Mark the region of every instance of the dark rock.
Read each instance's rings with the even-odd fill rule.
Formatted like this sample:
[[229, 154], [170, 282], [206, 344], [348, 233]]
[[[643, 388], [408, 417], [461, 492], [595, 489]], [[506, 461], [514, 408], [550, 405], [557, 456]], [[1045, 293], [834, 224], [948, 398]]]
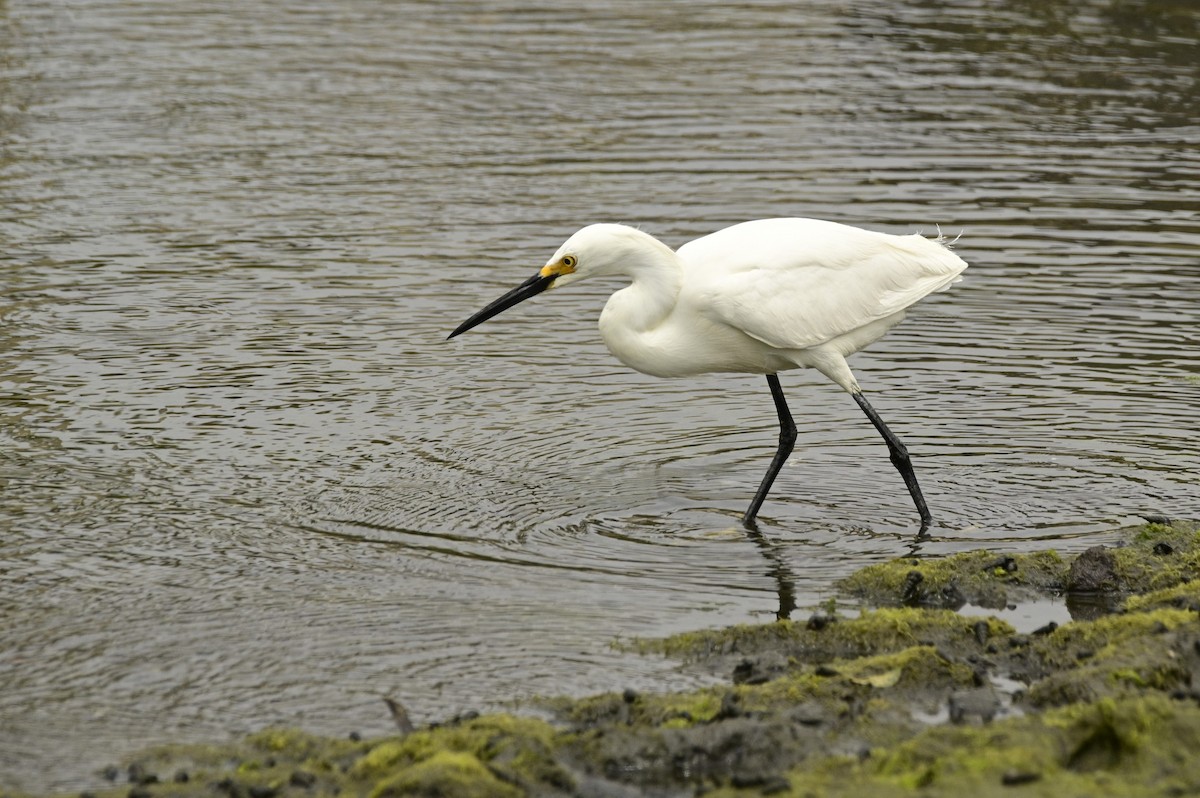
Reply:
[[1174, 549], [1170, 544], [1163, 542], [1159, 542], [1154, 545], [1152, 550], [1154, 554], [1161, 556], [1166, 556], [1174, 554]]
[[149, 772], [139, 763], [135, 763], [130, 765], [127, 771], [128, 779], [129, 783], [136, 785], [144, 785], [158, 783], [158, 776]]
[[623, 701], [628, 704], [633, 704], [638, 700], [640, 696], [638, 692], [631, 688], [626, 688], [622, 694]]
[[745, 658], [738, 663], [734, 668], [731, 675], [731, 681], [735, 684], [755, 684], [762, 683], [766, 679], [757, 679], [754, 670], [754, 660], [750, 658]]
[[751, 774], [735, 773], [730, 780], [733, 787], [740, 789], [762, 786], [767, 780], [766, 776], [759, 774]]
[[973, 631], [976, 641], [982, 646], [987, 644], [990, 633], [988, 621], [980, 620], [973, 625]]
[[995, 690], [989, 687], [952, 693], [949, 698], [949, 715], [951, 722], [958, 724], [964, 722], [970, 718], [976, 718], [985, 723], [994, 719], [1001, 707], [1001, 700]]
[[806, 628], [813, 631], [820, 631], [826, 628], [834, 619], [824, 612], [818, 611], [813, 614], [807, 621]]
[[316, 776], [305, 771], [298, 770], [292, 772], [289, 778], [289, 785], [305, 788], [312, 787], [316, 782]]
[[992, 563], [988, 566], [988, 570], [1001, 569], [1008, 573], [1015, 573], [1018, 569], [1018, 562], [1012, 557], [1005, 557]]
[[1042, 774], [1036, 772], [1022, 771], [1007, 771], [1002, 776], [1001, 783], [1005, 786], [1017, 786], [1031, 783], [1042, 779]]
[[760, 794], [766, 796], [790, 792], [791, 788], [791, 783], [787, 778], [781, 775], [777, 775], [769, 778], [764, 781], [760, 790]]
[[1200, 604], [1194, 599], [1189, 597], [1181, 596], [1171, 602], [1174, 607], [1194, 612], [1200, 612]]
[[1080, 554], [1071, 565], [1067, 579], [1067, 592], [1084, 593], [1112, 592], [1120, 589], [1120, 582], [1116, 569], [1116, 559], [1109, 548], [1102, 546], [1095, 546]]
[[215, 784], [215, 789], [219, 792], [223, 793], [231, 798], [240, 798], [243, 794], [242, 789], [230, 778], [226, 777]]
[[922, 597], [922, 592], [919, 587], [924, 580], [924, 576], [918, 571], [915, 570], [908, 573], [901, 590], [901, 602], [907, 606], [912, 606], [918, 604]]
[[257, 785], [248, 788], [248, 793], [251, 798], [275, 798], [279, 791], [277, 788]]
[[[614, 754], [611, 771], [606, 762], [605, 775], [625, 781], [630, 767], [637, 767], [645, 779], [648, 769], [673, 774], [686, 773], [688, 781], [697, 786], [714, 781], [762, 788], [793, 764], [801, 754], [795, 746], [796, 728], [782, 717], [769, 721], [744, 716], [682, 729], [663, 729], [651, 741], [631, 735], [609, 750]], [[679, 794], [674, 791], [669, 793], [647, 792], [635, 794]]]
[[1046, 636], [1053, 632], [1058, 628], [1058, 623], [1051, 621], [1044, 625], [1034, 630], [1029, 634], [1032, 636]]
[[713, 720], [722, 720], [741, 717], [744, 713], [740, 705], [740, 699], [734, 692], [728, 692], [723, 696], [720, 707]]
[[951, 582], [942, 589], [940, 595], [940, 602], [941, 606], [948, 609], [957, 610], [967, 603], [967, 599], [956, 583]]
[[798, 706], [789, 713], [791, 719], [802, 726], [815, 727], [826, 723], [829, 719], [828, 713], [823, 706], [814, 701], [808, 701]]
[[743, 658], [734, 669], [732, 675], [732, 681], [736, 684], [745, 684], [752, 685], [765, 683], [785, 673], [788, 668], [787, 658], [778, 651], [768, 651], [757, 655]]

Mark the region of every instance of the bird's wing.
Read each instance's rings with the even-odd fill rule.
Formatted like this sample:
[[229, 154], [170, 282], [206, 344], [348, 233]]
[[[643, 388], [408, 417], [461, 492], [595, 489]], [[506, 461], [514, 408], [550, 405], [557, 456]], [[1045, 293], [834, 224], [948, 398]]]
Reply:
[[733, 236], [723, 244], [679, 250], [698, 266], [700, 275], [696, 299], [702, 312], [769, 345], [780, 349], [801, 349], [819, 345], [874, 321], [900, 312], [924, 297], [956, 282], [967, 264], [942, 244], [919, 236], [892, 236], [836, 225], [807, 229], [810, 235], [796, 239], [785, 226], [773, 231], [764, 226], [765, 235], [738, 244]]

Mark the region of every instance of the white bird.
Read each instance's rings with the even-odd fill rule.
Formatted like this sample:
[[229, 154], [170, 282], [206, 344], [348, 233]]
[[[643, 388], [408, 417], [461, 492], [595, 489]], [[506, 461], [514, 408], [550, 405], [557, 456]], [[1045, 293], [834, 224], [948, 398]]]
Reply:
[[920, 535], [926, 532], [932, 520], [905, 447], [868, 402], [844, 358], [878, 339], [904, 318], [906, 309], [933, 292], [946, 290], [968, 265], [939, 239], [931, 240], [919, 235], [896, 236], [816, 219], [778, 218], [743, 222], [689, 242], [675, 251], [645, 232], [620, 224], [592, 224], [572, 235], [534, 276], [470, 317], [450, 334], [451, 339], [531, 296], [589, 277], [610, 275], [631, 278], [631, 284], [610, 296], [599, 318], [599, 330], [608, 349], [626, 366], [657, 377], [679, 377], [715, 372], [766, 374], [779, 418], [780, 430], [778, 449], [742, 521], [749, 529], [798, 436], [777, 376], [781, 370], [812, 367], [850, 393], [888, 445], [892, 462], [902, 476], [921, 518]]

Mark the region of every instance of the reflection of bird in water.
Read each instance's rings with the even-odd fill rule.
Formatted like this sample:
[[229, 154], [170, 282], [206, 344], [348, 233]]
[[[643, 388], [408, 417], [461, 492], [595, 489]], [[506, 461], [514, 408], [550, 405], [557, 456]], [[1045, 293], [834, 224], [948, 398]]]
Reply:
[[754, 525], [747, 527], [746, 533], [759, 548], [769, 565], [767, 573], [775, 582], [779, 605], [775, 615], [778, 620], [787, 620], [796, 608], [795, 586], [796, 582], [794, 573], [788, 565], [782, 554]]
[[811, 366], [849, 392], [887, 443], [893, 463], [903, 478], [921, 518], [922, 534], [932, 521], [906, 449], [865, 398], [844, 358], [872, 343], [903, 319], [906, 309], [924, 297], [956, 282], [967, 264], [940, 242], [917, 235], [895, 236], [819, 220], [782, 217], [741, 223], [695, 240], [674, 251], [646, 233], [624, 225], [598, 224], [583, 228], [568, 239], [537, 274], [470, 317], [450, 334], [451, 339], [514, 305], [541, 292], [594, 275], [622, 275], [633, 282], [610, 297], [599, 319], [600, 332], [610, 351], [627, 366], [651, 375], [671, 378], [717, 371], [765, 374], [781, 424], [777, 453], [742, 519], [750, 527], [798, 436], [776, 373]]

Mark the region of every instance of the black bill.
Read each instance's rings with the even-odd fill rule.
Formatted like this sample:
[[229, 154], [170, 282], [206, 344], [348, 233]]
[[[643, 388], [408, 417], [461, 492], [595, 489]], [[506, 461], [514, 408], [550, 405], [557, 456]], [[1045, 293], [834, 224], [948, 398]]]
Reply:
[[448, 340], [478, 325], [509, 308], [521, 302], [546, 290], [556, 279], [557, 275], [542, 276], [539, 272], [523, 283], [491, 303], [473, 315], [457, 327], [447, 338]]

